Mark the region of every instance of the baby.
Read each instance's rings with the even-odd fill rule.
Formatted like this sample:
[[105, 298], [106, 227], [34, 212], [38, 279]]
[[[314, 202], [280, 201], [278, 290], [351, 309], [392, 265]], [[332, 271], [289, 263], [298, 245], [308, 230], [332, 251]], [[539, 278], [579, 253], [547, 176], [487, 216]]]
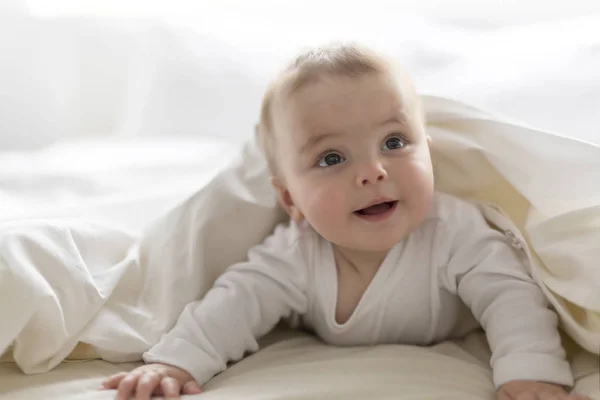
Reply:
[[409, 76], [385, 57], [352, 44], [325, 47], [303, 54], [270, 85], [262, 104], [259, 133], [279, 202], [290, 216], [290, 223], [278, 226], [266, 240], [249, 251], [247, 261], [229, 267], [202, 300], [187, 305], [173, 329], [143, 356], [146, 364], [130, 372], [115, 375], [103, 382], [106, 389], [117, 389], [118, 399], [149, 399], [154, 393], [170, 397], [201, 392], [201, 385], [226, 368], [227, 362], [241, 359], [246, 352], [258, 350], [257, 339], [271, 330], [282, 318], [296, 321], [330, 344], [343, 346], [399, 343], [425, 345], [457, 337], [482, 325], [492, 350], [491, 365], [498, 399], [569, 399], [587, 398], [566, 392], [574, 380], [557, 331], [557, 317], [504, 234], [490, 228], [477, 208], [464, 201], [435, 191], [431, 158], [421, 105]]

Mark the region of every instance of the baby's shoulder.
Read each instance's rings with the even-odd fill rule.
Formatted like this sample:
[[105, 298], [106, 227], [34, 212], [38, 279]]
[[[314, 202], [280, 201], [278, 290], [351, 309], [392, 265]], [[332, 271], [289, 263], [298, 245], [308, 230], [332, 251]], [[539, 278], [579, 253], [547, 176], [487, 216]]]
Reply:
[[489, 224], [484, 214], [481, 203], [476, 202], [443, 193], [436, 193], [433, 200], [428, 216], [416, 238], [423, 238], [422, 242], [431, 247], [442, 259], [438, 261], [439, 265], [445, 263], [446, 255], [453, 253], [458, 249], [479, 248], [491, 237], [495, 242], [498, 233]]
[[424, 222], [430, 224], [432, 223], [438, 226], [454, 230], [459, 229], [464, 226], [470, 226], [483, 220], [483, 215], [477, 204], [472, 202], [446, 193], [435, 192], [430, 210]]
[[292, 253], [305, 259], [306, 254], [314, 252], [319, 243], [322, 239], [307, 222], [302, 222], [288, 221], [277, 224], [272, 233], [266, 237], [261, 246], [275, 248], [282, 252]]

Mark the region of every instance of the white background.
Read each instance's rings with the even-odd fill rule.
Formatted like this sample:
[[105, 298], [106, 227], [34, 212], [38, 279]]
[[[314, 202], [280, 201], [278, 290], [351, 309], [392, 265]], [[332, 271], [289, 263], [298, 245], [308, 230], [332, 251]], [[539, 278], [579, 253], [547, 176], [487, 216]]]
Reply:
[[460, 1], [424, 0], [319, 1], [229, 0], [220, 1], [60, 0], [2, 0], [0, 24], [0, 149], [37, 148], [60, 139], [93, 135], [147, 136], [152, 135], [200, 135], [229, 138], [247, 135], [257, 117], [259, 101], [267, 79], [300, 48], [332, 40], [354, 39], [379, 47], [406, 64], [422, 92], [450, 96], [489, 108], [541, 128], [591, 140], [600, 138], [595, 121], [600, 99], [600, 2], [579, 0], [559, 1]]
[[507, 116], [525, 125], [600, 144], [600, 1], [451, 1], [433, 0], [397, 1], [275, 1], [271, 0], [237, 1], [168, 1], [0, 0], [0, 220], [42, 216], [93, 216], [136, 227], [201, 186], [211, 174], [227, 162], [254, 129], [262, 93], [269, 78], [301, 48], [329, 41], [350, 39], [369, 44], [399, 59], [411, 72], [421, 92], [454, 98]]

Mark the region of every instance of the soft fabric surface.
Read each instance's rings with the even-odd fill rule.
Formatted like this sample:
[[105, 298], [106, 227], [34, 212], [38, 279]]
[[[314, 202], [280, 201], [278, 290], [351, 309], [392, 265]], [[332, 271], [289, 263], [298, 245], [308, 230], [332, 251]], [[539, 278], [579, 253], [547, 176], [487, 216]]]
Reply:
[[[266, 399], [289, 400], [375, 399], [439, 399], [474, 400], [493, 399], [493, 389], [490, 378], [492, 373], [488, 365], [489, 351], [483, 333], [476, 332], [463, 339], [428, 347], [392, 346], [341, 348], [326, 346], [310, 335], [279, 329], [263, 340], [263, 349], [230, 368], [207, 384], [203, 395], [183, 397], [191, 399]], [[114, 391], [97, 391], [103, 378], [117, 372], [130, 370], [139, 364], [133, 363], [113, 364], [102, 361], [65, 363], [46, 374], [27, 376], [21, 373], [14, 364], [0, 364], [0, 400], [72, 400], [89, 399], [108, 400], [114, 397]], [[575, 352], [572, 364], [577, 381], [576, 389], [596, 400], [600, 400], [599, 377], [595, 358], [587, 353]]]

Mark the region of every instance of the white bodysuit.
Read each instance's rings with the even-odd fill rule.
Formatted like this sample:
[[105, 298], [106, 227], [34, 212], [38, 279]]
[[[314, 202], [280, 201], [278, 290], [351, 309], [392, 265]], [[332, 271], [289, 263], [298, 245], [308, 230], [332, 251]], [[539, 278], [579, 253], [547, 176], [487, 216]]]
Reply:
[[485, 329], [492, 352], [493, 381], [497, 388], [509, 380], [536, 380], [571, 386], [574, 380], [557, 332], [557, 315], [551, 311], [541, 290], [527, 273], [523, 263], [502, 233], [489, 227], [479, 210], [471, 204], [444, 194], [436, 194], [429, 215], [416, 231], [389, 252], [350, 318], [343, 324], [336, 323], [337, 275], [332, 245], [305, 224], [292, 223], [278, 226], [270, 237], [249, 251], [248, 261], [233, 265], [217, 279], [213, 287], [202, 300], [187, 305], [174, 328], [143, 356], [146, 363], [159, 362], [176, 366], [189, 372], [201, 385], [226, 368], [227, 362], [241, 359], [245, 352], [258, 350], [257, 339], [269, 332], [283, 318], [297, 321], [328, 343], [335, 345], [371, 345], [389, 343], [425, 345], [461, 335], [481, 325]]

